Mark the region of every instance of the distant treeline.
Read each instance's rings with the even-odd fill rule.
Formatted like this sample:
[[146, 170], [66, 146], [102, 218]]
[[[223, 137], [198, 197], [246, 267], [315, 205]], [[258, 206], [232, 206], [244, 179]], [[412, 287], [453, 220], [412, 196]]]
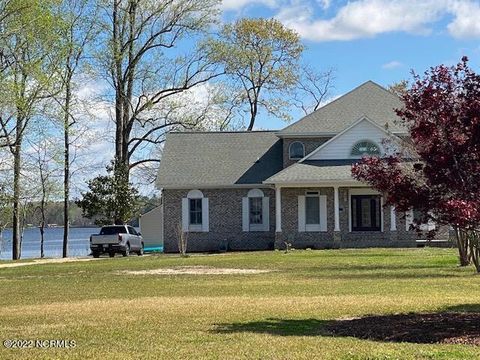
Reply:
[[[59, 201], [57, 202], [51, 202], [47, 204], [46, 211], [46, 223], [50, 225], [64, 226], [63, 213], [63, 202]], [[70, 201], [70, 226], [75, 227], [83, 227], [96, 226], [93, 219], [83, 218], [81, 209], [76, 205], [74, 201]], [[39, 212], [35, 210], [38, 208], [37, 204], [31, 202], [25, 214], [25, 226], [38, 226], [40, 221]], [[160, 200], [155, 197], [151, 198], [145, 197], [141, 197], [141, 207], [140, 214], [146, 213], [160, 204]], [[128, 222], [133, 226], [138, 226], [139, 218], [137, 217]]]

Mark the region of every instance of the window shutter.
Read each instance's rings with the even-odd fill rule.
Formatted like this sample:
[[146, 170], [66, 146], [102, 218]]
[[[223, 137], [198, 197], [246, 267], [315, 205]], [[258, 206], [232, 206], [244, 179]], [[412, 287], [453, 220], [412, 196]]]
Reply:
[[209, 199], [207, 198], [203, 198], [202, 201], [202, 231], [205, 232], [209, 232]]
[[305, 196], [298, 196], [298, 231], [301, 232], [305, 232], [305, 223], [306, 225], [305, 218]]
[[189, 213], [188, 198], [182, 198], [182, 230], [183, 232], [187, 232], [189, 228]]
[[244, 232], [248, 232], [249, 230], [249, 198], [247, 197], [243, 197], [242, 200], [242, 229]]
[[320, 231], [327, 231], [327, 196], [325, 195], [321, 195], [320, 197], [319, 195], [320, 215]]
[[263, 197], [262, 202], [262, 207], [263, 227], [264, 231], [268, 231], [270, 230], [269, 217], [269, 212], [270, 214], [269, 207], [269, 197]]

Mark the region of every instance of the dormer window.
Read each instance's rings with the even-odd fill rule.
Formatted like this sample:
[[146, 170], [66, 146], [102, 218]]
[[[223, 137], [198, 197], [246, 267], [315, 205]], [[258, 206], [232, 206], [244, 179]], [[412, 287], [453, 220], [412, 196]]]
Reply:
[[303, 143], [299, 142], [300, 141], [296, 141], [292, 143], [291, 143], [289, 147], [289, 159], [293, 160], [297, 160], [302, 159], [305, 155], [305, 149]]
[[380, 149], [378, 145], [371, 141], [366, 140], [362, 140], [362, 141], [356, 143], [352, 148], [351, 152], [351, 156], [356, 156], [354, 157], [367, 155], [370, 156], [379, 156], [380, 154]]

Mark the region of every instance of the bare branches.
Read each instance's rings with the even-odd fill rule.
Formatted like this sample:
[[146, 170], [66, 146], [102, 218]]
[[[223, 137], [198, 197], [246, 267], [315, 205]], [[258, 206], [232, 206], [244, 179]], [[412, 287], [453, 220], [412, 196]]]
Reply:
[[301, 70], [301, 74], [297, 81], [297, 90], [294, 96], [294, 104], [303, 111], [305, 116], [321, 107], [327, 98], [333, 86], [334, 74], [334, 70], [330, 69], [324, 72], [318, 72], [308, 65], [304, 65]]

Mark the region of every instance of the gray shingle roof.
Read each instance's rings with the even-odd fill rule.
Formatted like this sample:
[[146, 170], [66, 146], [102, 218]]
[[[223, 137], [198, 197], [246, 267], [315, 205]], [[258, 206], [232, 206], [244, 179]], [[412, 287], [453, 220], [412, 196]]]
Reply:
[[365, 116], [374, 121], [383, 127], [388, 124], [389, 130], [393, 132], [405, 132], [405, 129], [394, 122], [400, 119], [393, 110], [403, 106], [402, 101], [398, 97], [374, 82], [368, 81], [344, 95], [278, 132], [279, 135], [315, 133], [337, 133], [343, 130], [361, 117]]
[[265, 132], [197, 132], [171, 133], [167, 135], [165, 146], [156, 183], [158, 188], [203, 187], [240, 185], [245, 184], [260, 184], [266, 179], [282, 169], [282, 146], [281, 141], [273, 131]]
[[270, 184], [295, 183], [313, 183], [335, 181], [345, 181], [349, 182], [354, 180], [351, 175], [351, 165], [323, 166], [321, 162], [317, 162], [311, 161], [312, 162], [297, 163], [292, 165], [264, 181], [265, 183]]

